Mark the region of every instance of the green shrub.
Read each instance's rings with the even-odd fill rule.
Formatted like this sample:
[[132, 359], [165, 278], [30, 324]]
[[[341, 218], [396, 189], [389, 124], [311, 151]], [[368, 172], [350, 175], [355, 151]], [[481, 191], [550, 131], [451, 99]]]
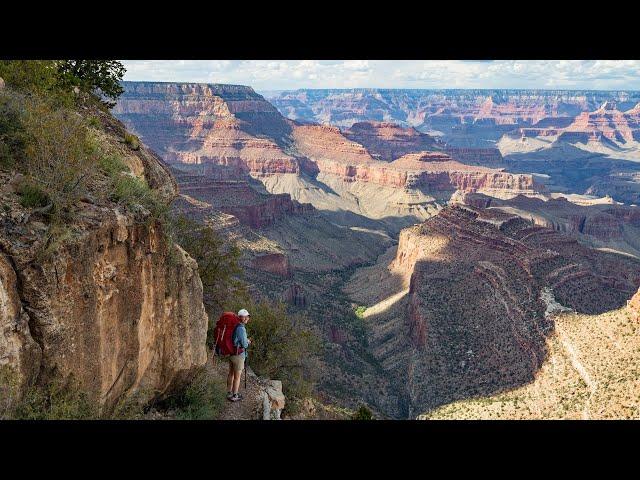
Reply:
[[95, 404], [91, 402], [86, 394], [79, 387], [71, 378], [66, 381], [52, 381], [44, 387], [33, 387], [27, 391], [23, 399], [16, 407], [12, 413], [12, 418], [31, 420], [68, 420], [97, 418], [98, 412]]
[[369, 408], [364, 405], [361, 405], [355, 413], [353, 414], [352, 419], [355, 420], [372, 420], [374, 419], [373, 414]]
[[[60, 60], [56, 62], [58, 78], [58, 83], [64, 88], [69, 89], [72, 87], [76, 87], [101, 99], [102, 103], [107, 107], [113, 107], [118, 97], [123, 93], [124, 89], [121, 84], [126, 69], [121, 62], [112, 60]], [[111, 102], [104, 100], [105, 98], [111, 99]]]
[[139, 150], [140, 146], [140, 142], [137, 136], [134, 135], [129, 133], [125, 133], [124, 139], [126, 144], [133, 150]]
[[160, 199], [157, 193], [149, 187], [145, 181], [132, 175], [123, 174], [114, 178], [111, 199], [134, 213], [141, 213], [142, 208], [152, 215], [147, 220], [163, 219], [168, 210], [168, 206]]
[[27, 208], [38, 208], [47, 206], [50, 202], [48, 195], [38, 186], [28, 181], [24, 181], [18, 185], [16, 193], [21, 197], [20, 201], [21, 205]]
[[99, 158], [98, 163], [99, 168], [105, 173], [111, 177], [114, 177], [118, 175], [123, 172], [127, 172], [130, 170], [125, 163], [118, 156], [112, 155], [104, 155]]
[[0, 420], [10, 418], [15, 408], [15, 403], [19, 393], [18, 388], [19, 383], [17, 373], [12, 368], [7, 365], [0, 365]]
[[24, 162], [26, 142], [27, 140], [22, 122], [21, 107], [20, 102], [13, 96], [0, 92], [0, 168], [10, 169]]
[[90, 126], [94, 128], [99, 128], [101, 125], [100, 121], [97, 117], [93, 116], [91, 116], [88, 121], [89, 126]]
[[67, 88], [61, 83], [59, 74], [58, 63], [54, 60], [0, 60], [0, 75], [9, 87], [17, 91], [37, 95], [48, 98], [52, 104], [70, 106], [73, 104], [73, 96], [71, 88]]
[[[111, 107], [115, 105], [115, 101], [124, 91], [121, 82], [125, 72], [125, 68], [121, 62], [110, 60], [0, 60], [0, 75], [10, 87], [23, 92], [32, 93], [50, 98], [55, 104], [71, 106], [77, 98], [72, 91], [76, 87], [82, 92], [101, 102], [105, 107]], [[105, 101], [106, 97], [113, 101]]]
[[211, 228], [193, 221], [182, 215], [178, 215], [172, 218], [169, 228], [172, 240], [179, 244], [189, 255], [197, 261], [199, 273], [203, 285], [204, 303], [210, 318], [207, 342], [211, 348], [213, 345], [211, 333], [214, 325], [222, 311], [230, 308], [238, 302], [244, 302], [248, 300], [247, 289], [241, 278], [242, 269], [239, 264], [241, 253], [235, 244], [226, 241]]
[[355, 309], [355, 313], [358, 318], [364, 318], [364, 312], [366, 311], [367, 307], [365, 306], [357, 306]]
[[224, 379], [210, 378], [205, 372], [201, 372], [181, 393], [171, 398], [164, 402], [164, 406], [175, 410], [176, 414], [176, 418], [183, 420], [207, 420], [216, 419], [220, 413], [225, 402], [226, 386]]
[[144, 414], [144, 404], [138, 400], [141, 393], [138, 393], [137, 395], [120, 399], [116, 404], [110, 414], [106, 416], [108, 419], [123, 420], [133, 420], [142, 418]]
[[52, 214], [55, 221], [72, 215], [74, 206], [81, 197], [86, 194], [88, 186], [96, 171], [91, 144], [87, 135], [87, 129], [81, 117], [73, 111], [63, 108], [53, 108], [50, 104], [35, 97], [15, 97], [21, 108], [20, 123], [24, 145], [23, 153], [14, 157], [20, 159], [20, 163], [15, 165], [18, 170], [24, 173], [31, 185], [35, 186], [46, 195], [53, 206]]

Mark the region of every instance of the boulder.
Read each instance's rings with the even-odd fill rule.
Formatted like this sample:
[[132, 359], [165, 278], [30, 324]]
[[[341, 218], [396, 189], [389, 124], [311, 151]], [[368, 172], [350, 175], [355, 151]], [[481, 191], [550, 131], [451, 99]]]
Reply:
[[278, 380], [269, 380], [264, 389], [263, 394], [263, 420], [279, 420], [283, 409], [285, 405], [285, 397], [282, 391], [282, 382]]

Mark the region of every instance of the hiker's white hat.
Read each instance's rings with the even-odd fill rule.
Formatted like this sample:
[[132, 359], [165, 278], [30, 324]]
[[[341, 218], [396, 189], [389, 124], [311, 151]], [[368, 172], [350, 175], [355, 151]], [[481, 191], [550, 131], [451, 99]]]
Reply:
[[249, 316], [250, 316], [248, 311], [245, 309], [241, 309], [240, 311], [239, 309], [238, 316], [242, 317]]

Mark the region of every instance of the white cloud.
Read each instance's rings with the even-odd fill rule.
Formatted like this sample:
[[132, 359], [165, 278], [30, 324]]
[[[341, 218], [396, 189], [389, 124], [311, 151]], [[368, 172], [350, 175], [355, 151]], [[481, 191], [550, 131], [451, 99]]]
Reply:
[[305, 60], [301, 61], [265, 60], [250, 61], [211, 60], [203, 61], [186, 60], [182, 61], [123, 61], [127, 69], [125, 80], [147, 80], [245, 84], [259, 90], [308, 88], [539, 88], [592, 89], [640, 89], [640, 61], [581, 60], [543, 61], [539, 60], [479, 61], [405, 61], [365, 60]]

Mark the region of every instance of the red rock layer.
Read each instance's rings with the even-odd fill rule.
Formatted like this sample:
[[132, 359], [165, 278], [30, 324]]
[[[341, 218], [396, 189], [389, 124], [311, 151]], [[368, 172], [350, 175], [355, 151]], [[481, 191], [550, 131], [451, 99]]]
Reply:
[[[355, 124], [346, 136], [336, 127], [297, 124], [283, 118], [274, 107], [248, 87], [195, 84], [135, 83], [126, 85], [127, 90], [115, 109], [116, 114], [141, 134], [143, 141], [160, 151], [166, 161], [177, 164], [224, 166], [225, 171], [258, 176], [277, 174], [300, 174], [303, 170], [312, 176], [320, 173], [333, 175], [350, 182], [359, 181], [397, 188], [421, 186], [441, 192], [452, 192], [456, 190], [499, 189], [533, 191], [536, 187], [531, 176], [509, 174], [502, 171], [464, 165], [441, 151], [423, 151], [408, 153], [425, 146], [439, 146], [434, 139], [413, 129], [404, 129], [389, 123]], [[264, 225], [277, 209], [286, 208], [286, 200], [274, 198], [258, 206], [226, 206], [229, 212], [254, 225]], [[349, 135], [369, 145], [376, 155], [390, 159], [400, 154], [405, 154], [391, 162], [376, 160], [362, 144], [349, 139]], [[454, 154], [468, 159], [474, 154], [467, 149], [456, 149]], [[488, 149], [474, 156], [490, 157], [496, 153]]]
[[443, 151], [455, 160], [468, 165], [476, 165], [490, 167], [500, 167], [504, 166], [504, 161], [499, 149], [495, 148], [472, 148], [452, 147], [448, 146]]
[[396, 124], [385, 122], [360, 122], [354, 124], [344, 132], [344, 136], [362, 145], [377, 159], [390, 162], [408, 153], [430, 150], [439, 147], [439, 142], [429, 135], [419, 132], [413, 128], [404, 128]]
[[532, 175], [517, 175], [483, 167], [466, 165], [454, 160], [444, 152], [436, 151], [425, 151], [407, 154], [391, 162], [375, 161], [363, 146], [345, 138], [337, 127], [304, 125], [294, 128], [295, 144], [299, 152], [308, 158], [308, 163], [302, 165], [304, 169], [337, 176], [348, 182], [362, 181], [392, 187], [412, 187], [423, 186], [434, 191], [445, 192], [452, 192], [456, 190], [500, 189], [524, 191], [532, 191], [542, 187], [534, 183]]
[[303, 215], [315, 211], [310, 204], [303, 204], [291, 199], [290, 194], [262, 194], [252, 188], [247, 181], [237, 180], [215, 180], [203, 175], [179, 173], [175, 175], [181, 192], [193, 198], [210, 204], [213, 208], [236, 217], [243, 224], [256, 228], [266, 227], [287, 215]]
[[208, 163], [239, 168], [246, 172], [261, 173], [296, 173], [300, 170], [296, 159], [282, 152], [282, 143], [292, 130], [288, 121], [281, 116], [277, 110], [249, 87], [229, 85], [154, 83], [140, 82], [125, 82], [125, 91], [113, 111], [125, 124], [138, 133], [146, 144], [161, 154], [166, 161], [173, 163], [202, 164]]
[[614, 102], [605, 102], [600, 108], [593, 112], [584, 112], [578, 115], [572, 124], [563, 131], [574, 136], [567, 137], [571, 139], [576, 138], [599, 141], [604, 138], [621, 143], [640, 140], [640, 117], [638, 106], [626, 112], [619, 111]]
[[278, 253], [273, 253], [259, 256], [254, 258], [252, 261], [252, 266], [257, 269], [271, 273], [283, 277], [289, 277], [291, 274], [291, 270], [288, 258], [286, 255]]

